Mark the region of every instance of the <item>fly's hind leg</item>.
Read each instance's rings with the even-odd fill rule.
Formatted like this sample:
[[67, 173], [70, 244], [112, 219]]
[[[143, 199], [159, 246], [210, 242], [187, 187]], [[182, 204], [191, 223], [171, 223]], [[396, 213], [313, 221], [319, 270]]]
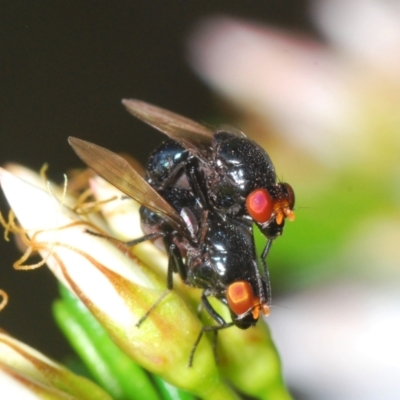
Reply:
[[164, 235], [164, 243], [168, 252], [167, 284], [167, 287], [156, 301], [149, 309], [139, 320], [136, 324], [137, 328], [145, 321], [150, 314], [164, 299], [173, 288], [173, 273], [178, 273], [185, 282], [187, 274], [185, 265], [183, 261], [182, 255], [178, 247], [173, 243], [172, 239], [172, 235]]
[[187, 270], [180, 250], [177, 245], [173, 241], [173, 233], [158, 232], [154, 232], [133, 240], [125, 242], [102, 234], [90, 231], [86, 231], [91, 235], [122, 243], [128, 247], [132, 247], [145, 241], [157, 239], [163, 237], [165, 247], [167, 251], [168, 255], [167, 282], [167, 287], [156, 301], [138, 321], [135, 325], [138, 327], [147, 319], [150, 314], [164, 299], [173, 288], [173, 273], [178, 273], [183, 281], [186, 281], [187, 275]]

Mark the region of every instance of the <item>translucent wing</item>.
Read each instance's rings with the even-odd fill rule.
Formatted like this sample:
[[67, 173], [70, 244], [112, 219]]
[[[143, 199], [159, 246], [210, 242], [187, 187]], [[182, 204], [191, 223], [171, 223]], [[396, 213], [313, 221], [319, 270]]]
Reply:
[[73, 137], [69, 137], [68, 141], [78, 156], [91, 168], [99, 175], [130, 197], [157, 214], [168, 220], [172, 227], [181, 231], [186, 231], [186, 226], [176, 210], [157, 193], [124, 158], [104, 148], [89, 142]]
[[194, 155], [202, 159], [205, 159], [212, 143], [213, 137], [213, 132], [203, 125], [175, 113], [147, 103], [139, 100], [132, 99], [128, 100], [122, 100], [123, 104], [131, 114], [162, 132], [180, 144]]

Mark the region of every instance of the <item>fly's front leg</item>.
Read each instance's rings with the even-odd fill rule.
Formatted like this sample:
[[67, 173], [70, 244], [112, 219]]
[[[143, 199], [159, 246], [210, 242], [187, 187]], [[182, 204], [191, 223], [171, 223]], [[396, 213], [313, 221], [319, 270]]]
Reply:
[[163, 190], [168, 187], [170, 186], [174, 186], [179, 175], [184, 169], [184, 162], [181, 162], [173, 167], [170, 172], [167, 178], [159, 185], [157, 185], [157, 191]]
[[201, 296], [201, 303], [209, 315], [216, 321], [218, 325], [212, 326], [203, 326], [193, 346], [192, 350], [190, 354], [188, 366], [191, 367], [193, 364], [193, 360], [195, 352], [199, 344], [204, 332], [214, 332], [213, 345], [213, 350], [216, 361], [218, 361], [217, 353], [216, 351], [218, 335], [218, 330], [225, 329], [234, 325], [233, 322], [228, 323], [223, 319], [221, 315], [217, 313], [208, 300], [206, 290], [204, 290]]
[[270, 239], [268, 239], [266, 244], [262, 252], [261, 257], [262, 262], [264, 267], [264, 273], [267, 273], [268, 271], [266, 263], [267, 254], [268, 255], [272, 244], [272, 240]]
[[[269, 238], [265, 246], [261, 255], [261, 260], [263, 267], [263, 274], [261, 278], [262, 278], [265, 283], [266, 289], [266, 299], [267, 304], [270, 304], [271, 300], [271, 288], [270, 281], [269, 272], [266, 259], [269, 252], [272, 244], [272, 240], [270, 239]], [[258, 284], [260, 290], [260, 283], [259, 285]]]

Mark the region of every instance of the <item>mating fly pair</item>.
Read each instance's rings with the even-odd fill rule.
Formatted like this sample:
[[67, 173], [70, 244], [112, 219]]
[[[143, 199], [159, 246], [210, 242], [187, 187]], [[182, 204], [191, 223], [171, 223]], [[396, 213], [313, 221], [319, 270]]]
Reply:
[[[140, 215], [144, 236], [131, 242], [135, 244], [147, 240], [162, 239], [169, 258], [167, 278], [167, 288], [172, 290], [172, 274], [177, 272], [185, 283], [202, 289], [201, 304], [218, 325], [203, 327], [194, 346], [189, 362], [191, 366], [195, 349], [205, 331], [217, 331], [234, 325], [244, 330], [255, 325], [261, 313], [268, 316], [271, 293], [269, 277], [266, 260], [272, 241], [282, 233], [286, 217], [293, 221], [294, 193], [290, 185], [278, 182], [272, 162], [264, 150], [240, 132], [223, 129], [215, 132], [196, 122], [171, 112], [138, 100], [124, 100], [123, 104], [133, 115], [169, 136], [150, 156], [145, 179], [121, 157], [107, 149], [73, 137], [69, 138], [69, 142], [79, 157], [97, 173], [127, 195], [141, 204]], [[268, 240], [261, 256], [263, 268], [258, 266], [253, 234], [254, 222]], [[232, 321], [227, 323], [214, 309], [208, 299], [209, 295], [215, 297], [229, 308]]]

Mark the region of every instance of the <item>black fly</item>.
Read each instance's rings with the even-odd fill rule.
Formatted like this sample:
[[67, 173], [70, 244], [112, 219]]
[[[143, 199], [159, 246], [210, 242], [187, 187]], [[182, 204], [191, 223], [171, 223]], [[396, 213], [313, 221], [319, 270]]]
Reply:
[[123, 100], [124, 105], [130, 113], [168, 136], [171, 140], [165, 142], [151, 154], [147, 169], [149, 182], [157, 191], [174, 183], [182, 173], [188, 177], [188, 170], [193, 164], [204, 180], [201, 187], [208, 198], [209, 203], [214, 209], [223, 214], [245, 222], [250, 226], [255, 222], [269, 241], [263, 253], [263, 258], [266, 258], [272, 240], [282, 234], [286, 217], [293, 221], [295, 197], [292, 187], [286, 183], [278, 182], [273, 164], [268, 155], [257, 143], [248, 139], [242, 132], [231, 129], [212, 131], [203, 125], [171, 112], [138, 100]]
[[[265, 260], [273, 240], [282, 233], [285, 218], [293, 220], [294, 193], [289, 184], [277, 183], [275, 171], [271, 161], [263, 149], [240, 133], [222, 130], [214, 133], [206, 127], [187, 118], [138, 100], [124, 100], [123, 103], [132, 114], [170, 137], [151, 154], [147, 166], [147, 174], [145, 179], [120, 156], [104, 148], [70, 136], [69, 142], [79, 157], [98, 174], [142, 205], [140, 212], [144, 236], [129, 243], [134, 245], [145, 240], [162, 239], [169, 258], [167, 278], [167, 289], [171, 291], [173, 283], [172, 274], [177, 272], [186, 284], [204, 289], [201, 298], [202, 306], [216, 322], [215, 326], [203, 327], [190, 355], [189, 366], [192, 365], [194, 352], [204, 332], [220, 330], [234, 325], [244, 330], [255, 325], [261, 313], [268, 316], [271, 294], [268, 270]], [[268, 239], [262, 255], [263, 269], [258, 268], [252, 229], [254, 221]], [[232, 322], [226, 322], [214, 309], [208, 300], [209, 295], [215, 297], [229, 308]], [[145, 320], [147, 313], [138, 324]], [[164, 294], [156, 304], [163, 299]]]

